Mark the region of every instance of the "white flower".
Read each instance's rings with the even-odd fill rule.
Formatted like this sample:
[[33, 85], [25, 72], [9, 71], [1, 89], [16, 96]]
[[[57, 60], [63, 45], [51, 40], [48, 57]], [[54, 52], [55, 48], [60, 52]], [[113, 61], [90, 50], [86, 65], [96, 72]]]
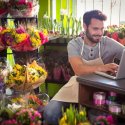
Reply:
[[49, 15], [48, 17], [45, 13], [43, 17], [44, 19], [48, 19], [49, 17]]
[[14, 111], [15, 111], [20, 108], [22, 107], [20, 106], [22, 105], [18, 104], [13, 103], [12, 105], [10, 104], [9, 103], [7, 107], [13, 110]]
[[67, 15], [68, 13], [67, 9], [61, 9], [60, 11], [60, 15]]

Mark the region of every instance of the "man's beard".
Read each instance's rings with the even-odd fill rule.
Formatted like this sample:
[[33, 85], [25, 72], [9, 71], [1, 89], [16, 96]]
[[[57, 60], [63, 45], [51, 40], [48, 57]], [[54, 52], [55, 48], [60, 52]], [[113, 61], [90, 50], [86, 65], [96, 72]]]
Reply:
[[95, 39], [92, 37], [103, 37], [100, 35], [91, 35], [89, 31], [87, 29], [86, 34], [87, 38], [93, 43], [97, 43], [100, 42], [100, 39]]

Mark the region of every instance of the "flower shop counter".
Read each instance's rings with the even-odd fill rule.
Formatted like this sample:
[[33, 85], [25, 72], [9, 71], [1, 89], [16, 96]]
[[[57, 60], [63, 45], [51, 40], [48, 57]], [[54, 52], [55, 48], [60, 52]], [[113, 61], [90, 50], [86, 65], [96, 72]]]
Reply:
[[125, 102], [125, 79], [117, 80], [107, 79], [109, 78], [104, 77], [94, 74], [89, 74], [91, 75], [79, 76], [77, 79], [77, 80], [79, 83], [79, 104], [84, 105], [90, 108], [98, 110], [102, 112], [110, 114], [116, 117], [116, 118], [121, 120], [121, 118], [124, 124], [125, 122], [125, 108], [124, 110]]

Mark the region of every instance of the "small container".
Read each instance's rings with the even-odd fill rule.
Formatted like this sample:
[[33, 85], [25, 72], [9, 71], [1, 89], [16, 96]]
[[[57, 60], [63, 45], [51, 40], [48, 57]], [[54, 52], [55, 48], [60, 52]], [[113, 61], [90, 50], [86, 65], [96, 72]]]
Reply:
[[110, 94], [108, 95], [115, 97], [118, 95], [114, 92], [112, 91], [108, 93]]
[[114, 103], [114, 104], [109, 105], [109, 111], [112, 113], [117, 114], [121, 113], [121, 105], [119, 104]]
[[101, 106], [105, 104], [105, 102], [106, 94], [103, 92], [95, 92], [93, 96], [94, 104], [98, 106]]

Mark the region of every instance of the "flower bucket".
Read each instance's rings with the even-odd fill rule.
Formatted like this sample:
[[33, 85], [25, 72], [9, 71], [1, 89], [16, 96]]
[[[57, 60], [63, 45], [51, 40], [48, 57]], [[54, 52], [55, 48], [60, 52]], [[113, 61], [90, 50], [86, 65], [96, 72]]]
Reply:
[[31, 62], [33, 59], [38, 57], [38, 50], [37, 49], [33, 51], [21, 51], [23, 52], [19, 51], [12, 50], [14, 57], [15, 63], [21, 64], [22, 65], [26, 65], [26, 64]]

